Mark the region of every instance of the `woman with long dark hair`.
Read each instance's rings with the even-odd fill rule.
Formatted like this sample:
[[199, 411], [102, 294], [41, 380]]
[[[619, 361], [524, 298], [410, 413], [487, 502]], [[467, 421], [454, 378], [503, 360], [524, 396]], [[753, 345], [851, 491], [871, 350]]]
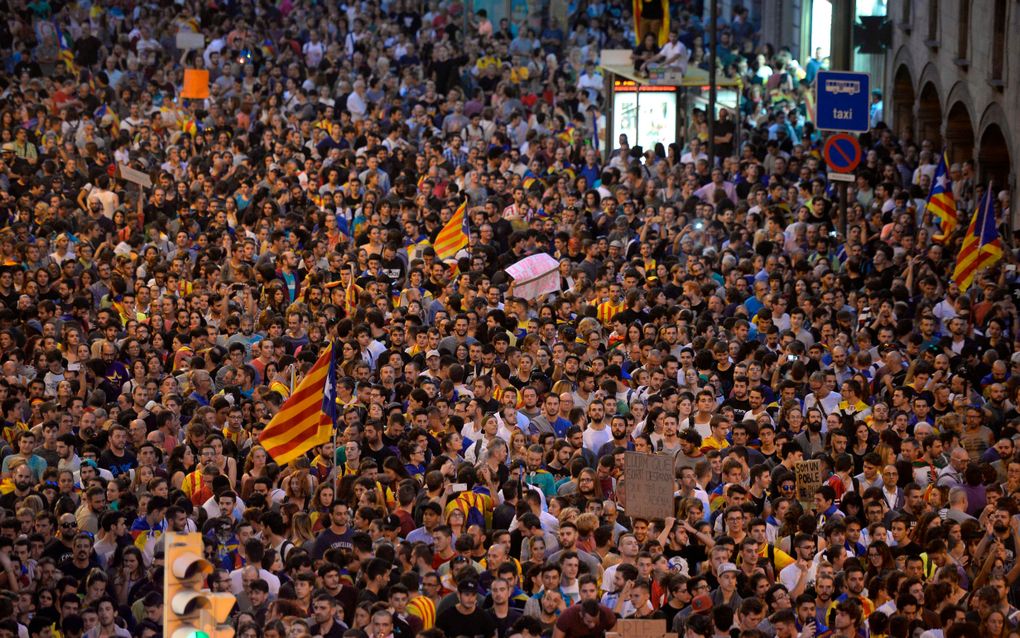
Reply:
[[887, 543], [881, 540], [875, 540], [869, 546], [865, 558], [866, 577], [884, 574], [896, 569], [896, 563], [891, 550]]

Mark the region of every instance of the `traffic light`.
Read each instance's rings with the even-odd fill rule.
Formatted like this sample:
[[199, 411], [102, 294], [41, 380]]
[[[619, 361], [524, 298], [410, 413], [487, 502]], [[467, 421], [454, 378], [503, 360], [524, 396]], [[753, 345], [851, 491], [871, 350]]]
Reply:
[[213, 593], [204, 587], [204, 581], [214, 570], [213, 565], [204, 558], [202, 535], [198, 533], [181, 534], [168, 532], [165, 536], [164, 603], [164, 635], [168, 638], [233, 638], [234, 628], [225, 624], [236, 602], [235, 596], [230, 593]]

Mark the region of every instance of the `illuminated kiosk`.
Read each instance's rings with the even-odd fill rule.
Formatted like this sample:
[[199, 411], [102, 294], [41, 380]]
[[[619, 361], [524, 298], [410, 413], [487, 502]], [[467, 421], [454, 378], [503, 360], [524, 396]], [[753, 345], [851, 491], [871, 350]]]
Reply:
[[[673, 142], [685, 143], [683, 131], [695, 107], [708, 112], [708, 72], [698, 68], [688, 68], [686, 75], [659, 73], [652, 77], [644, 77], [634, 70], [631, 49], [608, 49], [601, 52], [601, 66], [607, 89], [609, 111], [606, 118], [606, 136], [601, 145], [604, 160], [608, 161], [609, 155], [618, 145], [616, 140], [620, 133], [625, 133], [631, 147], [640, 146], [646, 151], [653, 149], [656, 142], [662, 142], [666, 147]], [[739, 118], [741, 80], [719, 76], [717, 80], [716, 110], [727, 107], [735, 118]], [[739, 148], [740, 126], [736, 126], [734, 148]]]

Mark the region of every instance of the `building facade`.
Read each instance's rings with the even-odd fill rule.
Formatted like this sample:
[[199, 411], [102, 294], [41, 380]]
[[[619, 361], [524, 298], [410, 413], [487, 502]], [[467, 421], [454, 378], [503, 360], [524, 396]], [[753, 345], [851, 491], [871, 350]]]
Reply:
[[[892, 44], [886, 57], [885, 119], [901, 138], [917, 140], [932, 140], [936, 149], [945, 148], [952, 163], [974, 159], [980, 182], [992, 182], [996, 191], [1009, 190], [1014, 202], [1020, 175], [1020, 13], [1020, 2], [1013, 0], [889, 0], [888, 15], [893, 24]], [[1020, 228], [1015, 211], [1011, 223], [1013, 229]]]

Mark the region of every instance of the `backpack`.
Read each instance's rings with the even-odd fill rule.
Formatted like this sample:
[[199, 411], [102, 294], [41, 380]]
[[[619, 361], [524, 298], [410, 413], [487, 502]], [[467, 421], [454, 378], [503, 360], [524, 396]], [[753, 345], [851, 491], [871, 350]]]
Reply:
[[485, 528], [487, 524], [484, 512], [484, 506], [483, 495], [471, 491], [460, 493], [454, 502], [455, 506], [462, 510], [465, 515], [465, 527], [475, 524], [479, 525]]

